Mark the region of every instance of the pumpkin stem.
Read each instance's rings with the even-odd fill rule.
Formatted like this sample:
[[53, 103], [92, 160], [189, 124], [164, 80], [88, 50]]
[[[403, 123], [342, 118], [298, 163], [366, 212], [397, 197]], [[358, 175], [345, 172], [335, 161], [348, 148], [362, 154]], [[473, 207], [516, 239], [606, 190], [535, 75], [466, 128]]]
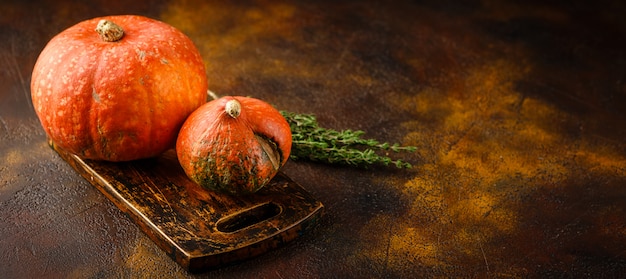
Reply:
[[124, 35], [124, 30], [118, 25], [111, 21], [104, 19], [99, 21], [95, 30], [100, 36], [103, 41], [108, 42], [114, 42], [120, 40]]
[[225, 105], [225, 112], [230, 116], [233, 118], [237, 118], [240, 115], [241, 111], [241, 104], [235, 99], [230, 99]]

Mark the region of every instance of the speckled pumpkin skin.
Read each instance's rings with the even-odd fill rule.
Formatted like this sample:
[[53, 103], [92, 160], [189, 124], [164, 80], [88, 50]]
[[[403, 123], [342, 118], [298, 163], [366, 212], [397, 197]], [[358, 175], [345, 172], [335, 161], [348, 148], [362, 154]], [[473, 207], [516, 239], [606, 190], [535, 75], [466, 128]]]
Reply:
[[[288, 160], [291, 151], [292, 137], [289, 125], [280, 112], [265, 102], [254, 98], [226, 96], [205, 104], [192, 113], [182, 126], [178, 138], [176, 146], [177, 155], [180, 163], [188, 177], [206, 189], [236, 195], [243, 195], [256, 192], [268, 183]], [[234, 98], [241, 103], [241, 111], [239, 117], [233, 118], [225, 112], [226, 103]], [[268, 153], [263, 151], [262, 142], [259, 138], [267, 139], [270, 144], [274, 146], [278, 156], [277, 165], [271, 162]]]
[[[189, 38], [173, 27], [162, 22], [139, 16], [124, 15], [90, 19], [79, 23], [65, 30], [53, 38], [42, 51], [34, 67], [31, 84], [31, 95], [34, 108], [47, 135], [60, 147], [83, 158], [113, 161], [126, 161], [156, 156], [174, 146], [178, 130], [188, 115], [206, 101], [207, 82], [203, 61], [197, 49]], [[102, 19], [113, 21], [124, 29], [125, 34], [120, 41], [104, 42], [95, 30], [97, 23]]]

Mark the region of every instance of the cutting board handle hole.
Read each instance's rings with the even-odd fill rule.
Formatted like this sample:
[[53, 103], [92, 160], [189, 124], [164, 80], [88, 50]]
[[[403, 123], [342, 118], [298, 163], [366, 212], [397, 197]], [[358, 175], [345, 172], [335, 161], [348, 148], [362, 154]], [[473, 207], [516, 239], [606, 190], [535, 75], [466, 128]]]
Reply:
[[255, 206], [250, 208], [225, 217], [219, 220], [216, 225], [218, 231], [225, 233], [232, 233], [260, 223], [278, 215], [282, 212], [282, 208], [278, 204], [271, 202]]

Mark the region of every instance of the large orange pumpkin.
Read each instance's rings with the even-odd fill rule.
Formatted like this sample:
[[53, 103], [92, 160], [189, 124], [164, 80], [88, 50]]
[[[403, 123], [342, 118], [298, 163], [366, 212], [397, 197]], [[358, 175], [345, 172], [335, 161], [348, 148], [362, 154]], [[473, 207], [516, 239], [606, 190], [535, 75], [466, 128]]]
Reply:
[[227, 96], [205, 104], [192, 113], [184, 123], [179, 133], [176, 148], [177, 155], [180, 163], [189, 178], [205, 188], [215, 191], [238, 195], [253, 193], [265, 186], [288, 160], [291, 150], [292, 136], [289, 124], [280, 112], [264, 101], [248, 97], [232, 96]]
[[31, 95], [34, 108], [48, 137], [57, 145], [84, 158], [113, 161], [126, 161], [156, 156], [170, 148], [174, 147], [178, 130], [188, 115], [206, 101], [207, 82], [203, 61], [197, 49], [189, 38], [181, 32], [168, 24], [141, 16], [123, 15], [86, 20], [70, 27], [51, 39], [41, 53], [34, 67], [31, 84]]

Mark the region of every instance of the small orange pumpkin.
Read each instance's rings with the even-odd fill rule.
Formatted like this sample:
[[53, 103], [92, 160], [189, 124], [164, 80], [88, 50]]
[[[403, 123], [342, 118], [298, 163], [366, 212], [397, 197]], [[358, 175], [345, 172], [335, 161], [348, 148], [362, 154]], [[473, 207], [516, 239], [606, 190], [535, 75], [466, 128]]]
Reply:
[[31, 85], [31, 95], [34, 108], [47, 135], [59, 146], [84, 158], [113, 161], [125, 161], [156, 156], [169, 149], [174, 147], [178, 131], [187, 116], [206, 101], [207, 82], [203, 60], [191, 40], [181, 32], [168, 24], [141, 16], [124, 15], [86, 20], [68, 28], [50, 40], [41, 53], [33, 69]]
[[232, 194], [247, 194], [255, 192], [267, 184], [287, 161], [291, 152], [292, 137], [290, 127], [284, 117], [274, 108], [266, 102], [254, 98], [235, 96], [226, 96], [205, 104], [192, 113], [184, 123], [179, 133], [176, 146], [176, 150], [179, 161], [188, 177], [203, 187], [212, 190]]

